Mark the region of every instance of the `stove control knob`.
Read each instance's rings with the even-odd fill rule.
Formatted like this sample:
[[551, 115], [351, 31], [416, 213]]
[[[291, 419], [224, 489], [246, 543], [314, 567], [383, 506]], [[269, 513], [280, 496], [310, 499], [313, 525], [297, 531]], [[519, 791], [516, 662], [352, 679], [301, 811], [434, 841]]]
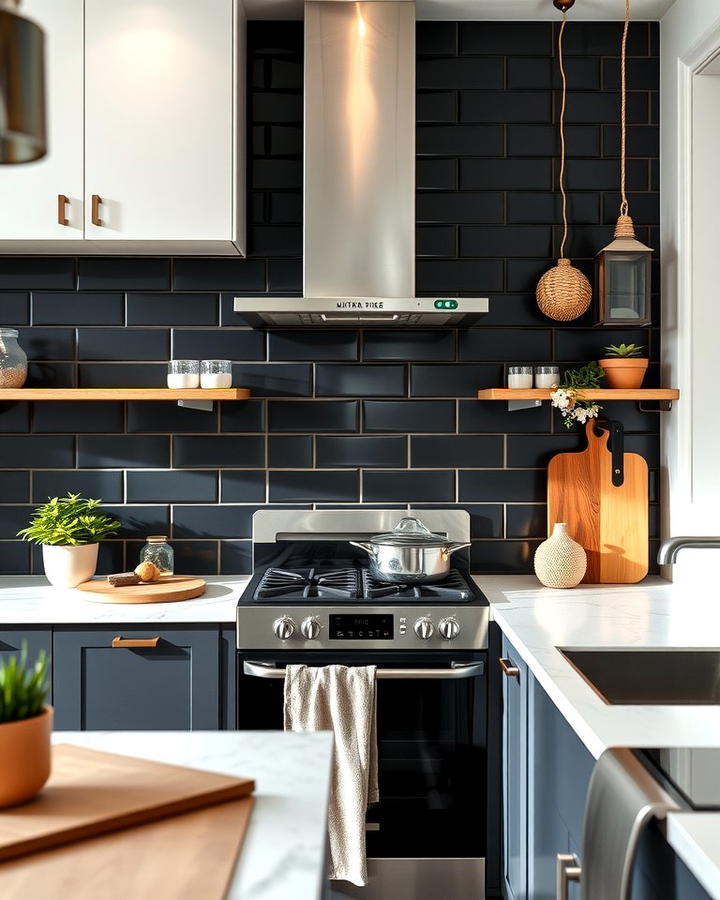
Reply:
[[318, 638], [321, 628], [320, 624], [316, 618], [312, 617], [307, 617], [302, 622], [300, 628], [302, 635], [308, 640], [314, 640]]
[[439, 622], [438, 629], [441, 637], [445, 640], [453, 640], [460, 634], [460, 625], [454, 617], [448, 617], [443, 619]]
[[416, 635], [423, 640], [427, 640], [431, 638], [434, 632], [434, 626], [431, 619], [428, 617], [421, 617], [415, 622], [414, 629]]
[[284, 641], [289, 639], [295, 633], [295, 625], [292, 619], [286, 616], [282, 616], [273, 622], [273, 629], [275, 636], [279, 639]]

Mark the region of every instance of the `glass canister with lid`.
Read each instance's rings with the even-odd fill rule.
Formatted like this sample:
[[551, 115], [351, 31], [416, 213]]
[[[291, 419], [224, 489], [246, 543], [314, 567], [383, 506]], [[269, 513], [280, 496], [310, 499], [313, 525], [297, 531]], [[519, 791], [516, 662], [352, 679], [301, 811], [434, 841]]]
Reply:
[[0, 327], [0, 389], [7, 388], [19, 388], [23, 386], [27, 378], [27, 356], [18, 343], [18, 331], [12, 328]]
[[148, 561], [154, 563], [159, 570], [161, 575], [172, 575], [174, 572], [174, 554], [173, 549], [167, 542], [167, 536], [163, 535], [151, 535], [146, 538], [146, 543], [142, 549], [140, 555], [140, 562]]

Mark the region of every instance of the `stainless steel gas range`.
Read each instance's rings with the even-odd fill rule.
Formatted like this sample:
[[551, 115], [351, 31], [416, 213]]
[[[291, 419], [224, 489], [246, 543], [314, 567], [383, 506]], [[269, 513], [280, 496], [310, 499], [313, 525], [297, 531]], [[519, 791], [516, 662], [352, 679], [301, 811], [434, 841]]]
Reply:
[[[237, 607], [238, 694], [238, 729], [282, 729], [284, 668], [288, 663], [376, 665], [378, 681], [377, 719], [380, 801], [367, 812], [367, 836], [370, 882], [364, 889], [338, 882], [333, 896], [402, 900], [435, 900], [439, 897], [484, 898], [487, 790], [487, 651], [489, 606], [469, 573], [461, 551], [447, 577], [439, 583], [420, 585], [388, 584], [370, 576], [365, 554], [348, 543], [391, 529], [406, 512], [399, 510], [260, 510], [255, 514], [253, 526], [254, 573]], [[465, 511], [416, 510], [411, 513], [452, 541], [469, 541], [469, 516]]]

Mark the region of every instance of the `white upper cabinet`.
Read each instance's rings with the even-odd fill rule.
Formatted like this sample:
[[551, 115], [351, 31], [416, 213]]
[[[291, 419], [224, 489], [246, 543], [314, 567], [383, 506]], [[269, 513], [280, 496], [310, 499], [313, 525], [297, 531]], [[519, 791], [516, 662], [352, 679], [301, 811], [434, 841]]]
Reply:
[[[29, 0], [22, 7], [24, 14], [33, 14], [46, 30], [49, 50], [48, 66], [50, 145], [48, 157], [42, 163], [8, 167], [0, 175], [4, 207], [0, 251], [108, 253], [191, 253], [235, 255], [244, 253], [244, 59], [245, 21], [240, 0], [121, 0]], [[67, 194], [70, 226], [58, 226], [58, 194]], [[69, 238], [80, 241], [79, 245], [37, 243]], [[40, 224], [43, 203], [50, 211], [49, 225]]]
[[[51, 241], [75, 241], [83, 239], [83, 0], [25, 0], [21, 8], [22, 15], [34, 20], [42, 26], [46, 35], [46, 94], [48, 113], [48, 154], [37, 162], [0, 166], [0, 242]], [[67, 202], [59, 202], [59, 197], [67, 197]]]

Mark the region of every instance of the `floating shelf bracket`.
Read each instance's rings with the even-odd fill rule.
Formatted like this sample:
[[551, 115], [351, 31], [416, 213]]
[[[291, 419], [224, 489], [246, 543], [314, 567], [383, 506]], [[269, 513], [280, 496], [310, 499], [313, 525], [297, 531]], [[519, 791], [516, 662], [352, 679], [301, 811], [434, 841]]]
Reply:
[[213, 400], [194, 399], [178, 399], [177, 406], [201, 411], [212, 412], [215, 406]]
[[638, 410], [643, 413], [657, 413], [670, 412], [673, 407], [673, 400], [660, 399], [649, 405], [640, 399], [637, 404]]
[[524, 400], [509, 400], [507, 404], [508, 411], [512, 412], [534, 408], [541, 406], [543, 401], [536, 399], [526, 399]]

